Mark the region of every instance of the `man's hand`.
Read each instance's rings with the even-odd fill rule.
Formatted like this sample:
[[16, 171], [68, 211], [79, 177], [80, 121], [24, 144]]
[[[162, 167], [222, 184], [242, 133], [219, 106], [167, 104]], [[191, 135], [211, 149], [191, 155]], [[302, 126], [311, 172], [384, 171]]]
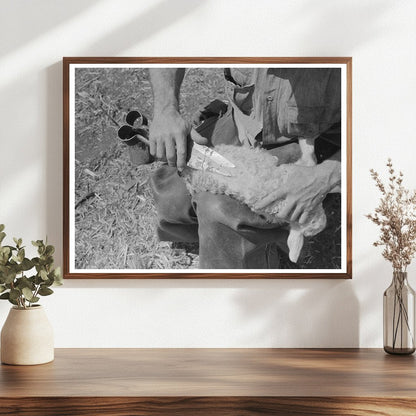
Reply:
[[169, 166], [177, 166], [179, 170], [183, 169], [186, 165], [188, 150], [191, 144], [191, 139], [199, 144], [205, 145], [208, 141], [194, 130], [191, 130], [190, 124], [184, 120], [176, 110], [160, 113], [154, 118], [149, 130], [150, 148], [150, 153], [155, 157], [161, 160], [167, 160]]
[[309, 214], [325, 197], [329, 192], [337, 190], [341, 181], [340, 165], [339, 161], [329, 160], [315, 166], [309, 167], [294, 165], [282, 165], [277, 168], [287, 172], [288, 178], [285, 184], [281, 185], [281, 187], [263, 199], [257, 202], [254, 208], [257, 210], [261, 210], [272, 204], [277, 200], [284, 199], [285, 203], [282, 209], [277, 213], [277, 217], [286, 220], [303, 223], [305, 222]]
[[191, 135], [193, 141], [202, 144], [206, 144], [207, 140], [191, 129], [190, 124], [183, 119], [179, 112], [179, 96], [180, 88], [185, 72], [184, 68], [151, 68], [149, 72], [154, 98], [154, 118], [149, 130], [150, 148], [150, 153], [155, 157], [161, 160], [167, 160], [170, 166], [177, 166], [179, 170], [185, 168], [187, 157], [187, 150]]
[[171, 166], [178, 166], [179, 169], [184, 168], [186, 164], [187, 148], [187, 139], [190, 132], [190, 124], [186, 122], [176, 110], [171, 110], [155, 115], [149, 131], [150, 147], [150, 153], [155, 157], [161, 160], [167, 160], [170, 167]]

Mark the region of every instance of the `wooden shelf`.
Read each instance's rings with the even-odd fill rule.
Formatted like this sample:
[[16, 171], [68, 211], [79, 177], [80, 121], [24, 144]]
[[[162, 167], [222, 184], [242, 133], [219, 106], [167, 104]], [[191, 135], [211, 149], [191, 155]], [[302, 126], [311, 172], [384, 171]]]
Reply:
[[378, 349], [57, 349], [54, 362], [39, 366], [0, 366], [0, 414], [37, 415], [144, 415], [190, 415], [194, 416], [251, 415], [358, 415], [377, 414], [407, 416], [416, 414], [416, 362], [414, 356], [391, 356]]

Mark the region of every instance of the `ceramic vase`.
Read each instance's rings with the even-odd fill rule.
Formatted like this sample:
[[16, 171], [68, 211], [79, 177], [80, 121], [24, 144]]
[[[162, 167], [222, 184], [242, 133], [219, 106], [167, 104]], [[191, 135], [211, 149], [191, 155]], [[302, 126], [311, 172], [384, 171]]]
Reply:
[[20, 309], [16, 307], [11, 308], [8, 315], [1, 332], [1, 362], [5, 364], [16, 365], [34, 365], [47, 363], [53, 361], [54, 357], [54, 339], [52, 327], [42, 306], [38, 305], [24, 309]]

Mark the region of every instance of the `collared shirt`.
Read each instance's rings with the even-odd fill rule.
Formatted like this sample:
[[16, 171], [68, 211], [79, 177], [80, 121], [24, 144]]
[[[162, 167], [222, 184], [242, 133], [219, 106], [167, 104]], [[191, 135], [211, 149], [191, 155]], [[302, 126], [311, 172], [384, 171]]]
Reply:
[[256, 145], [256, 137], [262, 131], [262, 145], [282, 144], [291, 140], [296, 137], [316, 137], [341, 120], [341, 70], [337, 68], [257, 68], [252, 71], [251, 76], [241, 75], [235, 69], [231, 70], [232, 79], [238, 79], [240, 85], [235, 85], [231, 102], [240, 140], [243, 144]]

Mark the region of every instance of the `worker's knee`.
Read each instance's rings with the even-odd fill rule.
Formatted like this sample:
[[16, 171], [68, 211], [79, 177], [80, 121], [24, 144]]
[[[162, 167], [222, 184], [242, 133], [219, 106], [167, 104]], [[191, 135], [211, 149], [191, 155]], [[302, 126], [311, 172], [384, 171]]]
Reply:
[[219, 195], [213, 194], [209, 192], [202, 192], [196, 196], [195, 200], [197, 208], [198, 219], [200, 223], [224, 223], [229, 221], [229, 212], [227, 208], [229, 204], [228, 197], [224, 195]]
[[188, 192], [184, 183], [178, 174], [176, 168], [166, 166], [162, 166], [151, 176], [150, 183], [158, 216], [160, 220], [176, 223], [185, 222], [185, 223], [189, 222], [190, 217], [195, 217], [192, 207], [190, 194]]

